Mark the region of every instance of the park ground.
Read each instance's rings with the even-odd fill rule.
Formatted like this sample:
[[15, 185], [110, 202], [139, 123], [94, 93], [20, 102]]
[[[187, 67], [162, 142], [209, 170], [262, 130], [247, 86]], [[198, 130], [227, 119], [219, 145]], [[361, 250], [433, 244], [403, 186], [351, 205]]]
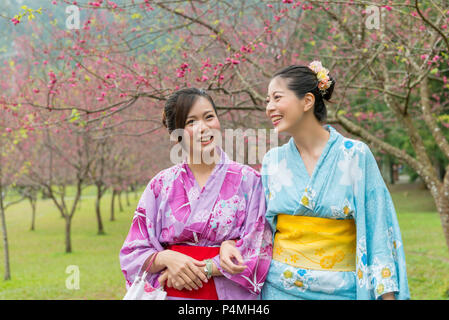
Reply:
[[[106, 235], [97, 235], [97, 227], [94, 208], [95, 192], [93, 188], [87, 188], [80, 206], [74, 216], [72, 227], [72, 253], [68, 254], [64, 252], [64, 221], [50, 199], [38, 200], [35, 231], [30, 231], [31, 219], [31, 207], [26, 201], [9, 208], [6, 214], [9, 241], [12, 279], [8, 281], [3, 281], [4, 268], [3, 243], [0, 243], [0, 299], [122, 299], [125, 293], [125, 285], [118, 258], [119, 251], [128, 232], [137, 202], [143, 189], [129, 195], [129, 206], [123, 196], [123, 212], [116, 206], [115, 221], [109, 221], [111, 193], [106, 194], [102, 201], [102, 214]], [[412, 299], [425, 300], [449, 300], [449, 252], [442, 232], [440, 220], [429, 192], [416, 185], [401, 184], [390, 187], [397, 212], [405, 250], [409, 285]], [[66, 273], [68, 266], [75, 266], [79, 268], [80, 289], [67, 289], [66, 280], [74, 273]]]

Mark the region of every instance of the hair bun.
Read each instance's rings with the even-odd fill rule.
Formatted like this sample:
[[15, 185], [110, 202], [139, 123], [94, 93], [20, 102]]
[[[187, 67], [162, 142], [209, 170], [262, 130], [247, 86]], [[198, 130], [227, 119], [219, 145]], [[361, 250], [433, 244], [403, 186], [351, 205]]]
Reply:
[[162, 115], [162, 123], [165, 128], [168, 128], [166, 116], [165, 110], [163, 110]]

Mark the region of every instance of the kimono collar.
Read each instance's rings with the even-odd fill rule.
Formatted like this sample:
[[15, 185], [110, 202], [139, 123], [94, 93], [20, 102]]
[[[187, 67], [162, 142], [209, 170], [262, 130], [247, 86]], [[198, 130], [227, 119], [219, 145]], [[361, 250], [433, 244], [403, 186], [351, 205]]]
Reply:
[[[206, 182], [202, 189], [199, 185], [189, 167], [186, 159], [182, 162], [180, 175], [180, 179], [176, 179], [175, 183], [178, 183], [177, 187], [173, 188], [179, 193], [178, 197], [183, 205], [185, 211], [186, 209], [189, 213], [182, 213], [188, 223], [189, 219], [195, 219], [195, 215], [190, 215], [190, 213], [206, 212], [210, 212], [210, 211], [219, 195], [225, 178], [227, 173], [227, 168], [231, 162], [225, 152], [221, 148], [217, 146], [215, 150], [220, 153], [220, 158]], [[197, 224], [190, 225], [189, 230], [198, 234], [202, 233], [207, 225]], [[189, 206], [184, 205], [189, 204]]]
[[336, 131], [331, 125], [326, 125], [322, 126], [329, 132], [330, 132], [330, 136], [328, 142], [328, 144], [333, 144], [341, 134]]
[[[220, 154], [220, 158], [216, 164], [212, 172], [212, 174], [214, 173], [221, 168], [224, 164], [228, 164], [232, 162], [231, 161], [226, 153], [221, 147], [217, 146], [215, 147], [215, 151], [219, 153]], [[185, 158], [181, 163], [181, 167], [187, 171], [188, 173], [190, 170], [190, 168], [188, 168], [187, 158]]]
[[288, 143], [288, 152], [294, 157], [291, 159], [300, 159], [299, 161], [295, 160], [292, 161], [293, 165], [301, 172], [304, 172], [309, 180], [309, 184], [313, 182], [316, 175], [320, 170], [320, 168], [324, 162], [324, 159], [326, 159], [332, 147], [335, 143], [341, 136], [331, 125], [326, 125], [322, 127], [324, 127], [330, 134], [329, 138], [315, 167], [311, 177], [307, 172], [305, 165], [303, 162], [299, 152], [297, 148], [293, 137], [291, 137]]
[[[325, 154], [328, 150], [338, 138], [340, 135], [332, 126], [328, 125], [324, 125], [323, 128], [329, 132], [330, 134], [329, 138], [324, 149], [322, 153]], [[292, 152], [299, 155], [299, 153], [295, 144], [294, 138], [292, 137], [291, 137], [288, 143], [290, 147]]]

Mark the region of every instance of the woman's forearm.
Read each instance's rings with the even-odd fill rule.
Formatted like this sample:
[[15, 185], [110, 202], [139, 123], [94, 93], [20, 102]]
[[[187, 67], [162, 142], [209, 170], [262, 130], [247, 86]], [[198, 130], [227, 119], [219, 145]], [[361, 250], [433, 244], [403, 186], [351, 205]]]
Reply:
[[[166, 262], [171, 250], [164, 250], [160, 252], [159, 252], [155, 260], [149, 270], [149, 273], [157, 273], [163, 270], [167, 267]], [[212, 276], [223, 276], [223, 275], [214, 262], [213, 264], [212, 262]], [[149, 264], [154, 254], [147, 258], [141, 270], [145, 270]], [[235, 244], [235, 241], [231, 241], [234, 242]]]
[[[171, 251], [169, 250], [164, 250], [160, 252], [158, 252], [158, 253], [155, 259], [155, 260], [149, 270], [149, 273], [157, 273], [161, 271], [166, 268], [165, 259], [168, 253], [167, 251]], [[142, 268], [142, 270], [146, 270], [149, 264], [155, 253], [146, 259], [146, 260]]]

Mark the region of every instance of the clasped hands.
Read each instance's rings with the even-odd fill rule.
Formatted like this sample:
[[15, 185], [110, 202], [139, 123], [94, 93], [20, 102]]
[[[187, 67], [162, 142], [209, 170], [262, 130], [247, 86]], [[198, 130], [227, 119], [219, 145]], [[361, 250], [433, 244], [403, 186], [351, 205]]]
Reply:
[[[203, 284], [208, 282], [205, 270], [205, 262], [197, 260], [184, 254], [170, 250], [164, 250], [157, 255], [158, 264], [166, 268], [161, 274], [159, 278], [159, 282], [161, 286], [167, 285], [167, 287], [172, 287], [179, 290], [185, 289], [190, 290], [197, 290], [203, 286]], [[220, 265], [223, 270], [231, 274], [237, 274], [242, 272], [247, 268], [244, 264], [243, 259], [233, 240], [227, 240], [222, 243], [220, 249]], [[218, 276], [222, 275], [219, 269], [213, 264], [212, 276]]]

